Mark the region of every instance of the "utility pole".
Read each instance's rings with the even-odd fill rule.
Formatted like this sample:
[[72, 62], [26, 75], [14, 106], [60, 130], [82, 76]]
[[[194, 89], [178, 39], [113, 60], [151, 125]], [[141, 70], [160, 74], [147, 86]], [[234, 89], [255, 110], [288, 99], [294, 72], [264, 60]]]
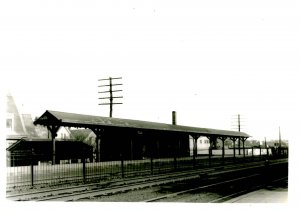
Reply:
[[240, 114], [238, 114], [238, 130], [240, 133]]
[[279, 147], [281, 147], [281, 136], [280, 125], [279, 128]]
[[123, 78], [121, 77], [114, 78], [110, 77], [109, 78], [101, 79], [97, 80], [101, 82], [107, 82], [108, 80], [108, 83], [97, 86], [101, 88], [105, 88], [109, 87], [109, 90], [101, 91], [97, 93], [104, 94], [108, 93], [109, 95], [110, 96], [100, 97], [97, 99], [104, 100], [109, 100], [109, 104], [108, 102], [99, 103], [99, 105], [110, 105], [110, 110], [109, 117], [112, 117], [113, 109], [113, 105], [118, 104], [123, 104], [120, 102], [114, 102], [114, 99], [119, 98], [123, 98], [123, 96], [113, 96], [113, 93], [117, 92], [121, 92], [123, 90], [116, 90], [112, 89], [116, 86], [120, 86], [124, 84], [116, 83], [114, 85], [113, 80], [118, 80]]
[[[238, 114], [238, 130], [240, 133], [240, 114]], [[239, 152], [239, 156], [241, 154], [240, 151], [240, 139], [238, 139], [238, 144]]]
[[[241, 118], [240, 114], [237, 114], [237, 117], [233, 118], [234, 122], [232, 125], [232, 129], [233, 128], [238, 130], [238, 132], [241, 132], [241, 127], [245, 125], [241, 125]], [[240, 142], [241, 142], [239, 138], [238, 141], [238, 149], [239, 155], [241, 154], [240, 150], [241, 146]], [[235, 122], [237, 122], [237, 126], [236, 124]]]
[[238, 115], [234, 115], [232, 118], [231, 124], [231, 128], [240, 132], [242, 131], [240, 130], [244, 130], [245, 124], [244, 126], [245, 120], [240, 114], [236, 114]]
[[267, 144], [266, 137], [265, 138], [265, 148], [267, 148]]
[[[241, 132], [241, 125], [240, 114], [238, 114], [238, 131]], [[241, 141], [239, 138], [239, 156], [241, 153]]]
[[278, 153], [280, 157], [281, 155], [281, 135], [280, 126], [279, 129], [279, 142]]

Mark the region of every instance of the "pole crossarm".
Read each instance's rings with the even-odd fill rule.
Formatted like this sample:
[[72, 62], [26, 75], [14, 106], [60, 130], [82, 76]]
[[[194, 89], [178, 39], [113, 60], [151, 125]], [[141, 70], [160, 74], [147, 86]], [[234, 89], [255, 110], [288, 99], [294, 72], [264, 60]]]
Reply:
[[[110, 78], [105, 78], [107, 79], [98, 79], [98, 81], [101, 81], [110, 80]], [[122, 77], [113, 77], [115, 78], [111, 77], [111, 79], [122, 79]]]
[[[101, 98], [97, 98], [100, 99], [110, 99], [110, 97], [99, 97]], [[123, 98], [123, 96], [113, 96], [115, 97], [111, 97], [114, 98]]]
[[[99, 103], [101, 104], [97, 104], [100, 105], [111, 105], [111, 103]], [[112, 103], [113, 105], [118, 104], [124, 104], [122, 103]]]
[[97, 93], [105, 93], [116, 92], [120, 92], [124, 90], [113, 90], [111, 91], [102, 91]]
[[109, 87], [109, 90], [97, 92], [100, 93], [109, 93], [109, 96], [107, 97], [103, 97], [97, 98], [101, 100], [104, 99], [108, 99], [109, 101], [109, 103], [100, 103], [97, 105], [110, 105], [110, 111], [109, 116], [111, 119], [113, 110], [113, 105], [118, 104], [124, 104], [119, 102], [118, 103], [114, 103], [113, 100], [119, 98], [123, 98], [123, 96], [113, 96], [114, 91], [115, 92], [119, 92], [123, 90], [113, 90], [113, 87], [118, 86], [124, 85], [121, 83], [113, 83], [112, 81], [115, 79], [122, 79], [122, 77], [118, 77], [114, 78], [110, 77], [105, 79], [100, 79], [97, 81], [109, 81], [109, 84], [99, 85], [98, 87], [102, 88], [103, 87]]
[[97, 87], [106, 87], [115, 86], [124, 85], [122, 84], [110, 84], [108, 85], [100, 85]]

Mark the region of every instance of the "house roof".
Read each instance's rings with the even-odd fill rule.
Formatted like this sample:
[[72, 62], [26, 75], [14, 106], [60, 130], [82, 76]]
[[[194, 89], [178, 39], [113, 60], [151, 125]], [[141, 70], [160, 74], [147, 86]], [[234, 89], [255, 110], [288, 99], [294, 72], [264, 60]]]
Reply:
[[27, 135], [28, 133], [30, 137], [37, 137], [37, 134], [35, 128], [33, 124], [33, 122], [31, 114], [22, 114], [21, 117], [23, 120], [24, 126], [27, 133]]
[[73, 129], [69, 130], [73, 138], [77, 137], [75, 136], [84, 135], [82, 136], [88, 137], [89, 135], [92, 131], [93, 130], [87, 129]]
[[26, 114], [20, 113], [19, 107], [18, 106], [15, 101], [13, 95], [12, 97], [11, 93], [7, 93], [6, 96], [6, 111], [7, 119], [12, 119], [12, 128], [11, 130], [7, 130], [6, 134], [6, 138], [21, 137], [28, 137], [32, 138], [35, 137], [39, 137], [39, 135], [37, 132], [37, 127], [34, 127], [32, 118], [31, 114]]
[[20, 136], [28, 135], [26, 132], [26, 127], [25, 129], [24, 123], [20, 114], [17, 106], [13, 97], [10, 93], [7, 93], [6, 98], [6, 114], [13, 114], [13, 126], [12, 131], [8, 132], [9, 133], [5, 135], [22, 135]]
[[73, 127], [83, 127], [92, 129], [95, 128], [108, 128], [106, 127], [115, 128], [124, 128], [152, 130], [156, 131], [175, 132], [185, 133], [190, 135], [194, 134], [210, 136], [215, 135], [215, 136], [238, 137], [247, 138], [251, 136], [243, 132], [224, 130], [205, 128], [177, 125], [153, 122], [136, 120], [128, 119], [112, 118], [99, 116], [86, 115], [82, 114], [71, 113], [47, 110], [45, 113], [34, 122], [35, 125], [38, 124], [46, 126], [53, 124], [55, 125]]

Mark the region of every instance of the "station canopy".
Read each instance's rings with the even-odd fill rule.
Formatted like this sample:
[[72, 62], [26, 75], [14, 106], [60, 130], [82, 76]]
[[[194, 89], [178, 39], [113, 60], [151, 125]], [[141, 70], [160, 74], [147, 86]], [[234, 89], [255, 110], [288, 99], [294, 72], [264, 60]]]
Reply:
[[161, 123], [145, 121], [126, 119], [105, 117], [72, 113], [53, 111], [47, 110], [43, 115], [33, 122], [35, 125], [39, 124], [47, 127], [51, 126], [60, 127], [60, 126], [69, 127], [88, 128], [94, 130], [94, 129], [117, 128], [129, 129], [146, 130], [164, 132], [174, 132], [183, 133], [191, 135], [215, 136], [219, 137], [238, 138], [247, 138], [251, 136], [243, 132], [224, 130], [205, 128], [194, 127]]

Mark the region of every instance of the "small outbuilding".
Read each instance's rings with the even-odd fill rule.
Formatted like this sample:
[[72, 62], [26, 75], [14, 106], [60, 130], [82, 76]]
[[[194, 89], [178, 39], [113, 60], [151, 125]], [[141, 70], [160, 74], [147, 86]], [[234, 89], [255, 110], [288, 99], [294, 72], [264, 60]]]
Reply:
[[[32, 140], [20, 139], [13, 144], [7, 148], [7, 166], [27, 166], [32, 164], [34, 165], [38, 165], [47, 163], [52, 164], [52, 141], [48, 139], [34, 139]], [[93, 154], [93, 148], [87, 144], [79, 141], [56, 141], [56, 163], [74, 163], [81, 162], [82, 159], [86, 159], [87, 161], [92, 160]]]

